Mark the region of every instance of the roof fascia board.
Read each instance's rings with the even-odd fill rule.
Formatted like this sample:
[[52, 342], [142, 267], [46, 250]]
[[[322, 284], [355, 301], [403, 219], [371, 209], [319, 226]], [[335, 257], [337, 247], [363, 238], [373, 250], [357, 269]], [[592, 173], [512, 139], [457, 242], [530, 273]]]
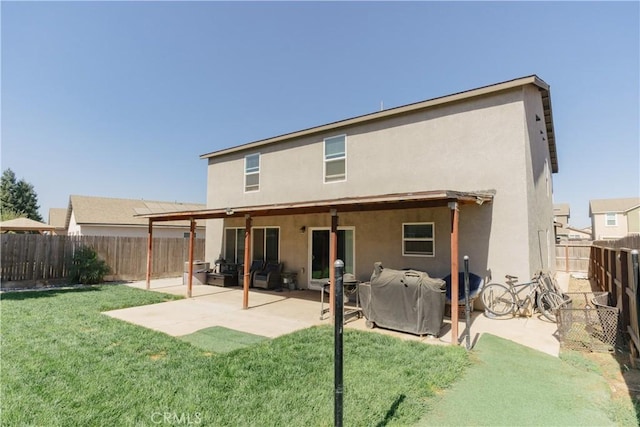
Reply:
[[204, 209], [206, 210], [177, 212], [161, 214], [140, 214], [135, 217], [148, 218], [151, 222], [198, 219], [235, 218], [248, 216], [271, 216], [305, 214], [322, 213], [335, 209], [339, 212], [354, 212], [399, 209], [438, 207], [446, 207], [449, 202], [457, 202], [463, 204], [475, 203], [480, 204], [492, 202], [495, 191], [491, 190], [479, 192], [462, 192], [446, 190], [448, 191], [433, 191], [421, 193], [412, 193], [326, 200], [284, 204], [279, 204], [230, 208]]

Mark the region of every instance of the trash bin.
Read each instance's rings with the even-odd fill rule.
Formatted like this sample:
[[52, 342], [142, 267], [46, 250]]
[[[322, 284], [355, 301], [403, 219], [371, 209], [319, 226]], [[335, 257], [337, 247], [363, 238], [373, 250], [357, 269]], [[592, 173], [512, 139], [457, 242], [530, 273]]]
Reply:
[[[193, 261], [193, 276], [192, 285], [205, 285], [207, 280], [207, 273], [210, 267], [210, 263], [202, 261]], [[184, 262], [183, 285], [188, 285], [189, 262]]]

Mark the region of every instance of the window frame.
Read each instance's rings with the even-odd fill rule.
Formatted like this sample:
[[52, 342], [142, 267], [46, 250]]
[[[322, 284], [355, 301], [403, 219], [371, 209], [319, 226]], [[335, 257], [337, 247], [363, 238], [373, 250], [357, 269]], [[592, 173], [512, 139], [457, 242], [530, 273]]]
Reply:
[[[328, 184], [339, 182], [343, 182], [347, 180], [347, 134], [334, 135], [336, 136], [328, 137], [323, 139], [323, 183]], [[326, 151], [327, 147], [327, 141], [338, 139], [339, 138], [343, 138], [344, 150], [340, 153], [328, 156]], [[337, 162], [338, 161], [343, 161], [344, 165], [344, 172], [340, 175], [327, 175], [327, 167], [329, 163]]]
[[[244, 193], [247, 193], [260, 191], [260, 180], [261, 158], [261, 153], [259, 152], [257, 153], [249, 154], [244, 156]], [[258, 161], [257, 167], [248, 168], [248, 160], [253, 157], [257, 157]], [[258, 179], [256, 184], [248, 185], [247, 180], [249, 176], [253, 176], [256, 175]]]
[[[608, 212], [604, 214], [604, 218], [605, 226], [610, 227], [616, 227], [618, 224], [617, 217], [618, 217], [617, 213], [613, 212]], [[610, 222], [610, 218], [612, 216], [613, 221], [612, 225]]]
[[[435, 222], [408, 222], [406, 223], [402, 223], [402, 231], [401, 229], [402, 237], [402, 256], [411, 257], [425, 257], [432, 258], [436, 256], [436, 245], [435, 226]], [[427, 225], [431, 226], [431, 237], [423, 238], [407, 238], [405, 235], [405, 227], [413, 225]], [[431, 253], [423, 253], [407, 252], [406, 247], [406, 242], [418, 242], [421, 241], [432, 242], [432, 249]]]
[[254, 232], [259, 229], [264, 230], [264, 234], [262, 252], [264, 254], [262, 260], [267, 262], [266, 256], [267, 248], [267, 229], [273, 229], [277, 230], [277, 246], [278, 244], [277, 253], [277, 262], [280, 262], [281, 250], [281, 231], [279, 226], [258, 226], [250, 228], [252, 232], [251, 235], [251, 259], [255, 261], [255, 247], [254, 240], [256, 235]]
[[[244, 235], [243, 235], [245, 228], [241, 227], [224, 227], [224, 241], [223, 250], [224, 258], [227, 263], [234, 264], [244, 264], [244, 248], [243, 251], [242, 256], [238, 257], [238, 247], [240, 246], [244, 246]], [[234, 236], [235, 237], [234, 246], [235, 257], [237, 258], [232, 261], [227, 259], [227, 255], [228, 247], [229, 243], [227, 237], [227, 233], [230, 229], [235, 231]], [[242, 245], [237, 244], [242, 240]], [[242, 236], [239, 238], [240, 234]]]

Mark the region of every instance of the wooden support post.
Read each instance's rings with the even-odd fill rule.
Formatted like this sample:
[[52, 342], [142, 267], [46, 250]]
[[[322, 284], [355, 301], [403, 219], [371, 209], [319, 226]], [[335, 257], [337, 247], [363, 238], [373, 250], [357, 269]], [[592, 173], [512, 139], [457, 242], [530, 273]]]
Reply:
[[337, 259], [337, 255], [338, 241], [337, 243], [338, 220], [337, 211], [333, 209], [330, 211], [331, 215], [330, 247], [330, 258], [329, 262], [330, 278], [330, 314], [331, 318], [334, 318], [335, 310], [335, 285], [336, 281], [334, 264]]
[[458, 346], [458, 323], [459, 315], [458, 310], [459, 302], [458, 298], [459, 292], [459, 238], [458, 231], [459, 219], [458, 202], [449, 202], [449, 207], [451, 211], [451, 295], [451, 331], [452, 329], [451, 343]]
[[151, 219], [149, 219], [148, 230], [147, 262], [146, 269], [146, 289], [149, 290], [150, 288], [151, 273], [152, 265], [152, 237], [153, 223]]
[[250, 280], [250, 255], [251, 233], [252, 220], [250, 215], [245, 215], [245, 241], [244, 266], [243, 295], [243, 309], [248, 309], [248, 305]]
[[189, 261], [188, 276], [187, 297], [191, 298], [192, 295], [193, 277], [194, 239], [195, 235], [195, 221], [192, 217], [190, 220], [190, 226], [189, 249]]

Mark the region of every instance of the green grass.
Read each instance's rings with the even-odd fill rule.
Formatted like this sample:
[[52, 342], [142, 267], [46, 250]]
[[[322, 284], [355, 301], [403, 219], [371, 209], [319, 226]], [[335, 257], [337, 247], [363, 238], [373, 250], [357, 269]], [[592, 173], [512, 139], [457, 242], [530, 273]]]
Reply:
[[[36, 425], [45, 426], [138, 426], [169, 425], [258, 426], [328, 426], [333, 424], [333, 328], [326, 326], [312, 328], [224, 353], [214, 353], [184, 341], [103, 315], [103, 311], [164, 301], [174, 297], [120, 286], [102, 286], [83, 289], [3, 294], [1, 304], [2, 328], [0, 385], [1, 389], [1, 424], [8, 426]], [[432, 346], [400, 340], [373, 333], [345, 330], [344, 425], [357, 426], [410, 425], [422, 416], [438, 393], [460, 377], [469, 363], [467, 353], [460, 347]]]
[[461, 425], [492, 426], [636, 426], [638, 421], [632, 407], [623, 407], [612, 401], [610, 389], [596, 365], [575, 354], [565, 356], [566, 361], [488, 334], [482, 334], [473, 354], [474, 363], [461, 380], [443, 394], [419, 425], [457, 426]]
[[238, 331], [219, 326], [214, 326], [197, 331], [191, 334], [179, 337], [179, 339], [183, 340], [199, 348], [216, 353], [225, 353], [242, 348], [268, 340], [268, 338], [261, 336]]

